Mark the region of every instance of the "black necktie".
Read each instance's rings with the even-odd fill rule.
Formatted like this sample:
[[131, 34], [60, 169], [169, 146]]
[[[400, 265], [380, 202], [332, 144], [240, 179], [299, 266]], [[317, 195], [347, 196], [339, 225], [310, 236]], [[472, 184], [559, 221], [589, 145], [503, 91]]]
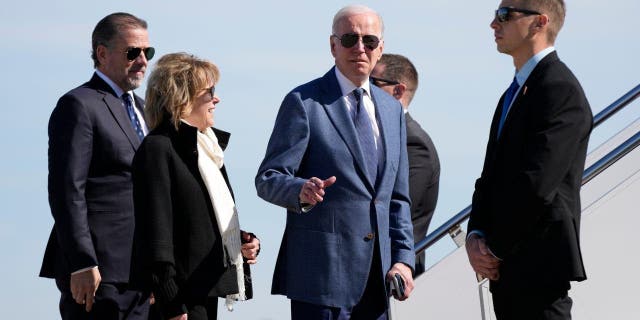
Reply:
[[353, 92], [357, 102], [354, 115], [353, 113], [354, 122], [356, 130], [365, 161], [367, 173], [372, 183], [375, 184], [377, 176], [378, 157], [373, 134], [372, 123], [364, 105], [364, 90], [361, 88], [356, 88]]
[[133, 103], [132, 99], [130, 94], [126, 93], [124, 93], [122, 97], [125, 106], [131, 123], [139, 138], [141, 142], [144, 138], [144, 134], [140, 123], [136, 114], [134, 110]]

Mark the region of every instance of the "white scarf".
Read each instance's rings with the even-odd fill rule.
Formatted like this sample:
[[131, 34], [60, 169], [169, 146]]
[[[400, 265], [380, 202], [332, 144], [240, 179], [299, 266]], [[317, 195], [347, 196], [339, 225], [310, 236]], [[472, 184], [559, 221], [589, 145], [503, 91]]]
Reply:
[[225, 267], [230, 263], [233, 265], [237, 273], [237, 282], [239, 293], [235, 294], [227, 295], [225, 303], [228, 310], [232, 312], [234, 300], [246, 300], [244, 280], [243, 260], [241, 249], [240, 229], [237, 209], [228, 187], [221, 172], [224, 156], [223, 151], [219, 145], [218, 140], [211, 128], [207, 128], [204, 133], [197, 131], [198, 164], [199, 170], [208, 191], [213, 206], [216, 219], [222, 239], [223, 245]]

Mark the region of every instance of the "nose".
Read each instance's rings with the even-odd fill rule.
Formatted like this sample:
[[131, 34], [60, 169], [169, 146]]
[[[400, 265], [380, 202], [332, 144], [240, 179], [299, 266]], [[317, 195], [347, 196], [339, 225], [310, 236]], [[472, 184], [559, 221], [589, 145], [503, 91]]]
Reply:
[[136, 57], [135, 61], [141, 63], [147, 64], [148, 60], [144, 51], [141, 51], [140, 55], [137, 56], [139, 57]]
[[217, 104], [222, 100], [216, 95], [215, 94], [212, 100], [212, 102], [215, 106]]
[[496, 17], [494, 17], [492, 21], [490, 23], [490, 28], [494, 29], [495, 30], [500, 26], [499, 22], [498, 22]]
[[364, 52], [365, 50], [365, 46], [362, 37], [359, 37], [358, 40], [354, 46], [354, 48], [358, 50], [360, 52]]

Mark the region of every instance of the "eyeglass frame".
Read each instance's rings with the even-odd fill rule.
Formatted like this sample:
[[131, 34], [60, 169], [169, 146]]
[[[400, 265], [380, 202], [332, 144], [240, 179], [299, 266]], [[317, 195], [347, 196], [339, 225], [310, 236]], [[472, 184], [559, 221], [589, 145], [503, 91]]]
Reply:
[[[375, 35], [362, 35], [355, 33], [346, 33], [341, 36], [334, 34], [331, 35], [339, 40], [341, 44], [344, 48], [351, 48], [354, 46], [362, 39], [362, 42], [365, 47], [370, 50], [374, 50], [379, 47], [381, 40], [382, 39]], [[349, 38], [353, 39], [354, 36], [356, 36], [356, 40], [349, 46]], [[374, 46], [371, 44], [366, 44], [369, 42], [372, 42], [376, 45]], [[366, 38], [370, 39], [371, 41], [364, 39]]]
[[[386, 79], [372, 76], [369, 76], [370, 79], [373, 84], [379, 87], [385, 86], [394, 85], [394, 86], [400, 84], [401, 82], [393, 80]], [[376, 82], [384, 82], [384, 84], [379, 84]]]
[[[144, 48], [138, 47], [128, 47], [124, 52], [126, 55], [127, 60], [131, 62], [135, 60], [139, 57], [142, 52], [144, 52], [146, 60], [149, 61], [154, 57], [155, 53], [155, 48], [153, 47], [148, 47]], [[136, 57], [131, 58], [135, 53], [135, 51], [138, 51], [137, 55], [134, 56]]]
[[205, 93], [209, 93], [211, 95], [211, 99], [213, 100], [215, 96], [215, 85], [209, 88], [205, 88]]
[[[509, 7], [501, 7], [494, 11], [496, 12], [495, 13], [494, 17], [498, 22], [502, 23], [507, 22], [511, 20], [511, 13], [515, 12], [522, 13], [526, 15], [543, 15], [540, 12], [533, 10], [519, 8]], [[501, 11], [506, 13], [502, 14]]]

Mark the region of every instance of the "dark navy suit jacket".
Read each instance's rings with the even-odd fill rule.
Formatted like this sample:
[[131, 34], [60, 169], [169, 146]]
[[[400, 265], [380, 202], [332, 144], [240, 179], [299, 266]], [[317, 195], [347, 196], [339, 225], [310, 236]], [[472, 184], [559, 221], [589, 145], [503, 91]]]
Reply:
[[[287, 222], [273, 277], [272, 294], [284, 294], [291, 299], [325, 306], [352, 307], [360, 300], [370, 272], [375, 240], [379, 242], [381, 261], [382, 279], [393, 263], [401, 262], [413, 267], [414, 259], [412, 228], [409, 208], [408, 171], [405, 120], [400, 103], [375, 86], [371, 86], [371, 92], [376, 108], [382, 143], [385, 151], [377, 183], [370, 182], [366, 174], [364, 158], [352, 119], [348, 112], [333, 68], [325, 76], [298, 87], [286, 96], [280, 108], [264, 159], [255, 180], [258, 195], [267, 201], [287, 209]], [[323, 201], [307, 212], [302, 213], [298, 197], [303, 183], [313, 176], [323, 179], [336, 176], [336, 183], [328, 188]]]
[[[122, 102], [109, 85], [95, 73], [90, 81], [72, 90], [60, 98], [50, 118], [48, 131], [49, 137], [48, 161], [49, 165], [48, 187], [50, 208], [55, 221], [44, 256], [40, 276], [68, 281], [71, 272], [92, 266], [98, 266], [103, 282], [128, 283], [134, 225], [131, 170], [132, 159], [140, 142], [130, 122]], [[136, 106], [144, 106], [144, 101], [136, 96]]]

